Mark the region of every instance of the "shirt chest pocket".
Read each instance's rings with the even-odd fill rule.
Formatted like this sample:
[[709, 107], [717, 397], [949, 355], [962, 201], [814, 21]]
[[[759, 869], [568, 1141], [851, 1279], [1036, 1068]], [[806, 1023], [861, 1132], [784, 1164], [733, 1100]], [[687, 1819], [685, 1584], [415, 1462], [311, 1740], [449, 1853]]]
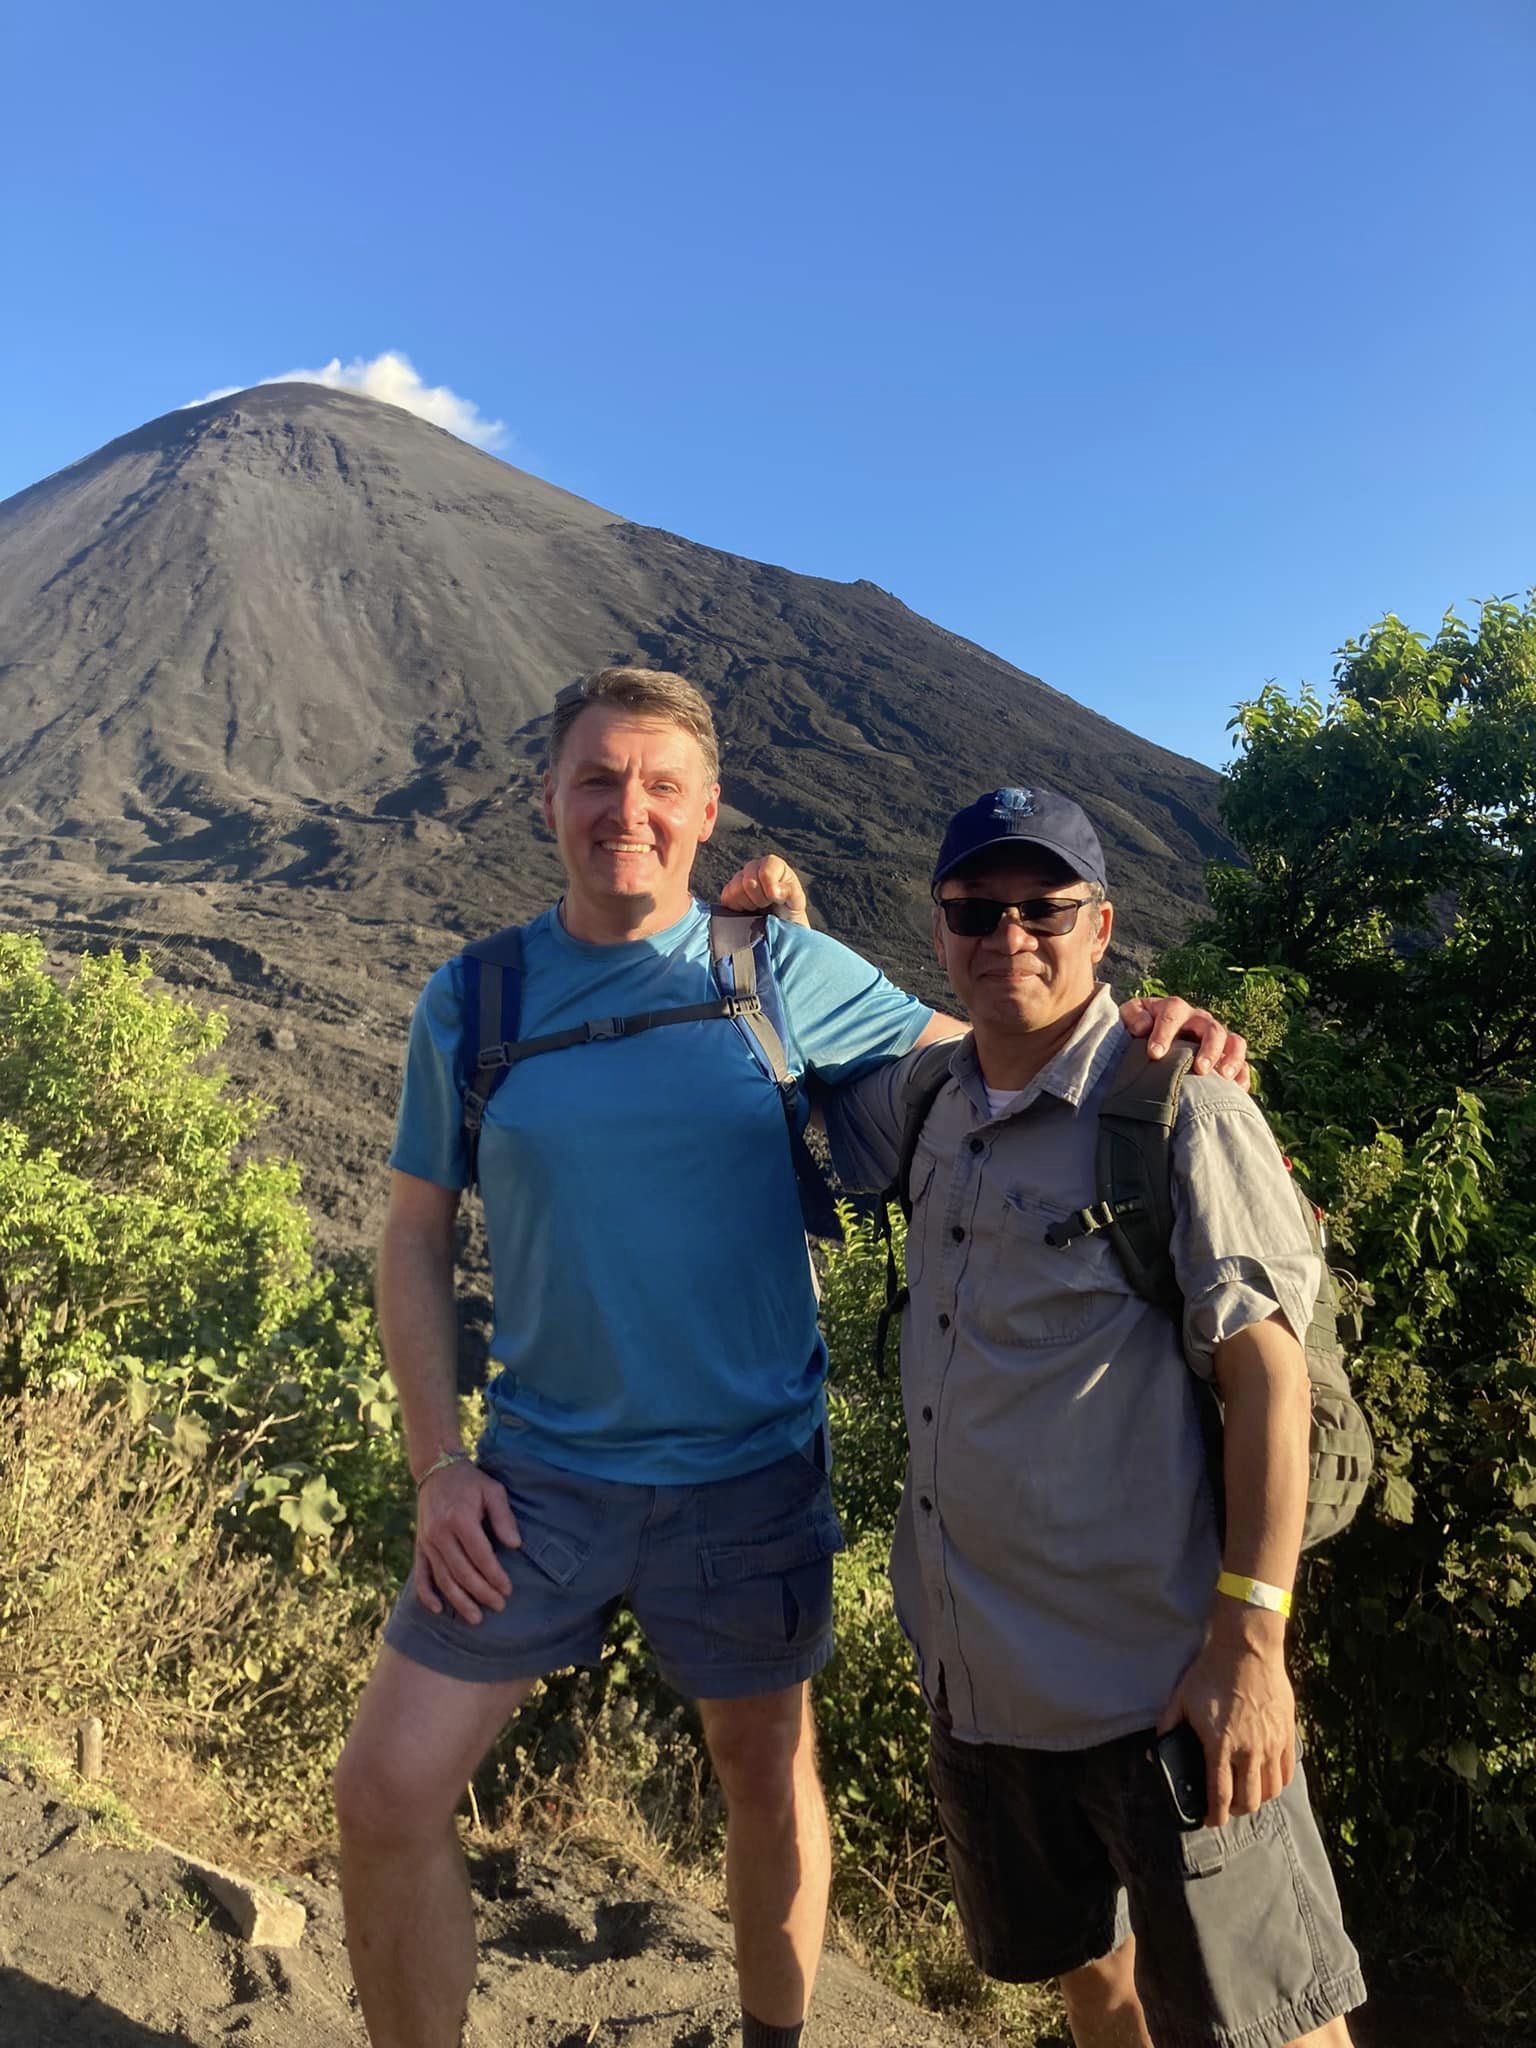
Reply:
[[1106, 1233], [1075, 1238], [1066, 1248], [1046, 1244], [1045, 1231], [1068, 1212], [1062, 1201], [1044, 1202], [1025, 1190], [1009, 1191], [990, 1220], [988, 1253], [981, 1278], [979, 1321], [991, 1341], [1011, 1346], [1059, 1345], [1080, 1339], [1112, 1316], [1127, 1292], [1125, 1276]]

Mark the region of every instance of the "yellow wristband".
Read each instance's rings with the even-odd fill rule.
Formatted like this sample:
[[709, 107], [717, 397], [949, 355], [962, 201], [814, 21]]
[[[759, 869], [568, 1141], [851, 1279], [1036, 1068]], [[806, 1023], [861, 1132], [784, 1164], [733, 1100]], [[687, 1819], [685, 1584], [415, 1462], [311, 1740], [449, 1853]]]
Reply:
[[1223, 1571], [1217, 1578], [1216, 1589], [1219, 1593], [1249, 1605], [1289, 1617], [1292, 1610], [1292, 1595], [1290, 1591], [1252, 1578]]

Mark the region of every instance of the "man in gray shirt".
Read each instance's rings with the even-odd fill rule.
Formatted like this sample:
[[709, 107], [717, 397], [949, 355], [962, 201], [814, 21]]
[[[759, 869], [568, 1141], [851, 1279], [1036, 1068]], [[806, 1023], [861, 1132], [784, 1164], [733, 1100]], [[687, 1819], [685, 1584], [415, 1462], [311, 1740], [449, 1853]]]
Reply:
[[[1128, 1042], [1108, 989], [1095, 983], [1113, 923], [1100, 844], [1079, 806], [1049, 791], [992, 791], [952, 819], [933, 874], [935, 949], [972, 1021], [923, 1126], [912, 1168], [901, 1380], [911, 1453], [892, 1566], [898, 1614], [917, 1652], [933, 1723], [932, 1770], [960, 1914], [978, 1966], [1008, 1981], [1058, 1978], [1078, 2048], [1348, 2048], [1345, 2015], [1365, 1994], [1299, 1768], [1283, 1641], [1306, 1498], [1310, 1401], [1302, 1342], [1321, 1275], [1284, 1163], [1257, 1107], [1231, 1082], [1191, 1073], [1184, 1082], [1171, 1144], [1174, 1267], [1184, 1301], [1183, 1328], [1135, 1292], [1104, 1232], [1048, 1245], [1047, 1227], [1094, 1203], [1098, 1108]], [[893, 1177], [905, 1123], [911, 1056], [835, 1092], [826, 1112], [835, 1162], [850, 1184], [885, 1187]], [[1190, 1773], [1206, 1826], [1182, 1826], [1154, 1750], [1154, 1736], [1186, 1723], [1200, 1743]], [[1219, 1537], [1200, 1428], [1195, 1374], [1213, 1378], [1225, 1411], [1226, 1538]]]

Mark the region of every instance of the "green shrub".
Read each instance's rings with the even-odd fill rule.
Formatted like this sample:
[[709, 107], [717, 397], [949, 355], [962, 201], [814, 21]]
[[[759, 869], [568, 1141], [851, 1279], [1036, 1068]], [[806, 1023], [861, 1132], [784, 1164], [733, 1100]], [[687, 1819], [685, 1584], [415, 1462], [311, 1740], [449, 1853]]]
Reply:
[[1499, 1968], [1522, 1970], [1512, 1936], [1530, 1943], [1529, 1895], [1536, 1878], [1536, 1122], [1536, 603], [1485, 605], [1475, 633], [1451, 616], [1432, 640], [1390, 618], [1342, 651], [1331, 701], [1267, 689], [1237, 717], [1243, 744], [1222, 807], [1250, 865], [1209, 871], [1213, 915], [1159, 965], [1161, 980], [1235, 1015], [1263, 1055], [1262, 1098], [1284, 1142], [1328, 1210], [1359, 1331], [1354, 1380], [1377, 1435], [1381, 1478], [1359, 1523], [1308, 1566], [1299, 1645], [1317, 1781], [1340, 1843], [1357, 1913], [1395, 1939], [1434, 1943], [1486, 1991]]

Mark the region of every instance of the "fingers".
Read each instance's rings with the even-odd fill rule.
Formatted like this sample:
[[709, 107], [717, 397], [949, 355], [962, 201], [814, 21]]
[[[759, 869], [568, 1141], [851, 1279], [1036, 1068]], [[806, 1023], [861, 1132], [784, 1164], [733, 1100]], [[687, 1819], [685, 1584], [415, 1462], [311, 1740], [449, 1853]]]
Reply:
[[442, 1613], [444, 1601], [465, 1623], [478, 1624], [485, 1609], [500, 1613], [513, 1589], [484, 1526], [487, 1520], [496, 1539], [508, 1548], [520, 1548], [521, 1538], [504, 1487], [466, 1462], [434, 1475], [432, 1485], [422, 1491], [417, 1539], [416, 1587], [419, 1595], [431, 1613]]
[[442, 1614], [444, 1604], [439, 1597], [433, 1582], [429, 1564], [424, 1554], [418, 1551], [413, 1570], [415, 1589], [423, 1605], [433, 1614]]
[[1241, 1033], [1232, 1032], [1227, 1035], [1225, 1048], [1215, 1063], [1215, 1072], [1222, 1077], [1246, 1089], [1250, 1088], [1251, 1078], [1247, 1060], [1247, 1041]]
[[744, 864], [721, 889], [721, 901], [727, 908], [740, 911], [769, 910], [790, 921], [806, 922], [806, 893], [798, 874], [781, 855], [769, 854]]
[[509, 1549], [521, 1549], [522, 1541], [519, 1529], [504, 1488], [492, 1481], [486, 1500], [486, 1513], [493, 1533], [499, 1545]]
[[1256, 1813], [1265, 1796], [1266, 1760], [1262, 1754], [1250, 1751], [1232, 1758], [1230, 1767], [1231, 1787], [1230, 1811], [1234, 1815]]
[[1202, 1733], [1202, 1743], [1205, 1749], [1207, 1769], [1207, 1809], [1206, 1826], [1215, 1828], [1225, 1825], [1233, 1810], [1233, 1777], [1229, 1752], [1219, 1739]]

